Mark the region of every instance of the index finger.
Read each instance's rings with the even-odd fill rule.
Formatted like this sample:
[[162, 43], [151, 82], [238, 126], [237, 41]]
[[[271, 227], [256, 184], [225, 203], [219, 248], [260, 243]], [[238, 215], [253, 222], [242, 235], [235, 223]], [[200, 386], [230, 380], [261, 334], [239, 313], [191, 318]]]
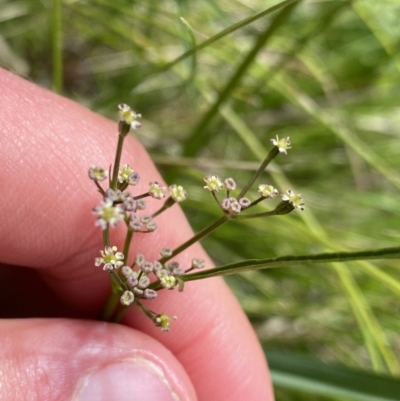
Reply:
[[[107, 166], [113, 160], [117, 128], [116, 123], [107, 120], [70, 101], [35, 86], [5, 71], [0, 71], [0, 130], [2, 139], [1, 156], [3, 163], [0, 179], [5, 189], [2, 196], [2, 225], [0, 229], [0, 254], [2, 263], [31, 267], [39, 270], [53, 291], [66, 302], [91, 316], [99, 312], [111, 287], [107, 275], [92, 263], [102, 247], [101, 233], [94, 223], [90, 210], [99, 200], [96, 190], [87, 178], [87, 169], [92, 164]], [[235, 299], [220, 278], [186, 284], [184, 292], [164, 291], [151, 303], [151, 309], [179, 317], [169, 334], [162, 333], [139, 311], [132, 306], [124, 317], [124, 323], [151, 335], [169, 348], [185, 367], [197, 391], [200, 400], [272, 399], [271, 387], [264, 357], [254, 333]], [[179, 207], [175, 206], [158, 218], [158, 230], [135, 240], [131, 251], [145, 254], [148, 259], [156, 259], [161, 246], [175, 247], [190, 237], [191, 230]], [[161, 179], [149, 156], [134, 138], [128, 138], [121, 163], [128, 163], [141, 173], [142, 189], [146, 188], [148, 182]], [[179, 261], [186, 266], [192, 257], [201, 257], [211, 264], [200, 245], [196, 244], [179, 256]], [[117, 229], [112, 232], [114, 243], [121, 247], [124, 231]]]

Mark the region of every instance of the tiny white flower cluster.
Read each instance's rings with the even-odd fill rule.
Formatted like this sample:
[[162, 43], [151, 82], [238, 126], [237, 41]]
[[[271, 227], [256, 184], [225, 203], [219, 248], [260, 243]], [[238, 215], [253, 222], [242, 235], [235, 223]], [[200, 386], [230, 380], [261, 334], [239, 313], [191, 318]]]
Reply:
[[[226, 197], [219, 202], [221, 208], [227, 215], [234, 216], [239, 214], [242, 210], [247, 209], [255, 205], [264, 199], [273, 198], [278, 195], [278, 190], [271, 185], [265, 184], [258, 185], [258, 191], [260, 198], [252, 202], [247, 197], [236, 198], [230, 195], [230, 192], [236, 189], [236, 183], [233, 178], [227, 178], [223, 181], [216, 175], [207, 175], [204, 179], [207, 185], [203, 188], [211, 192], [217, 201], [217, 193], [224, 188], [226, 191]], [[279, 205], [281, 214], [284, 210], [287, 213], [296, 208], [304, 211], [304, 203], [300, 194], [295, 194], [292, 190], [287, 190], [285, 194], [282, 194], [282, 200], [290, 203], [291, 207], [285, 208]], [[290, 137], [280, 139], [277, 135], [275, 139], [271, 139], [272, 144], [277, 147], [278, 151], [287, 155], [287, 150], [292, 148], [291, 147]], [[274, 157], [278, 154], [275, 149]]]
[[130, 126], [130, 128], [134, 129], [135, 130], [141, 127], [141, 123], [137, 120], [141, 118], [141, 114], [137, 113], [131, 109], [129, 105], [122, 103], [118, 105], [120, 121], [121, 121]]
[[[89, 170], [89, 177], [94, 180], [104, 197], [100, 204], [94, 207], [92, 211], [98, 217], [94, 224], [104, 230], [116, 226], [121, 222], [125, 220], [133, 231], [149, 232], [154, 231], [157, 227], [156, 223], [152, 221], [152, 216], [148, 216], [138, 217], [137, 211], [146, 209], [146, 203], [143, 198], [148, 197], [159, 200], [165, 198], [167, 191], [167, 187], [156, 181], [150, 182], [148, 191], [137, 196], [126, 190], [129, 185], [134, 186], [138, 184], [140, 178], [139, 173], [135, 171], [130, 165], [126, 164], [118, 171], [118, 178], [117, 189], [108, 189], [104, 191], [98, 182], [107, 178], [108, 174], [105, 170], [97, 166], [92, 166]], [[174, 185], [169, 186], [170, 196], [174, 204], [186, 200], [187, 194], [182, 186]]]
[[[167, 187], [156, 181], [150, 182], [147, 191], [138, 195], [133, 194], [126, 189], [130, 186], [135, 186], [139, 183], [140, 175], [128, 163], [119, 168], [123, 142], [131, 129], [135, 130], [141, 127], [139, 120], [141, 115], [132, 110], [128, 105], [121, 103], [119, 107], [118, 142], [116, 158], [116, 164], [112, 173], [99, 166], [92, 165], [88, 172], [89, 178], [93, 180], [103, 199], [91, 210], [96, 217], [95, 225], [102, 229], [105, 248], [100, 251], [100, 257], [95, 258], [95, 266], [102, 266], [105, 271], [109, 272], [119, 291], [120, 301], [123, 306], [128, 306], [134, 302], [145, 312], [146, 308], [140, 303], [140, 299], [151, 299], [156, 298], [158, 290], [164, 288], [172, 290], [177, 285], [182, 291], [184, 282], [179, 278], [187, 272], [204, 267], [204, 261], [197, 259], [185, 270], [181, 269], [178, 263], [169, 261], [173, 254], [173, 250], [167, 247], [162, 248], [160, 260], [152, 262], [146, 261], [143, 255], [137, 255], [132, 265], [127, 264], [128, 256], [118, 251], [116, 246], [108, 246], [110, 239], [108, 230], [124, 221], [128, 229], [125, 247], [128, 251], [134, 232], [147, 233], [154, 231], [157, 227], [154, 218], [174, 204], [183, 201], [187, 198], [187, 193], [181, 185], [170, 185], [169, 190], [170, 195], [158, 211], [150, 215], [144, 215], [139, 213], [147, 208], [144, 198], [148, 197], [158, 200], [165, 199], [167, 192]], [[152, 316], [153, 322], [163, 330], [169, 330], [170, 320], [165, 314], [156, 314], [148, 310], [144, 313]], [[108, 179], [109, 189], [104, 189], [100, 183]], [[153, 273], [152, 281], [149, 279]]]
[[[185, 274], [185, 273], [194, 269], [202, 269], [205, 265], [205, 261], [198, 258], [194, 258], [189, 268], [185, 270], [181, 268], [178, 262], [174, 261], [170, 261], [163, 264], [157, 260], [152, 262], [145, 260], [144, 255], [138, 254], [132, 267], [128, 265], [124, 264], [124, 254], [118, 251], [116, 246], [106, 246], [105, 249], [100, 251], [101, 257], [95, 258], [95, 266], [99, 266], [103, 265], [103, 270], [108, 271], [116, 271], [121, 281], [125, 288], [120, 300], [122, 305], [129, 306], [136, 298], [143, 299], [153, 299], [157, 297], [157, 293], [155, 284], [159, 284], [163, 288], [171, 290], [178, 284], [183, 287], [183, 281], [178, 278]], [[169, 248], [163, 247], [160, 252], [161, 257], [171, 256], [173, 251]], [[155, 277], [156, 281], [152, 283], [149, 275], [152, 273]]]
[[[101, 202], [93, 208], [93, 213], [96, 217], [95, 225], [103, 229], [104, 250], [100, 250], [100, 257], [95, 258], [95, 266], [102, 266], [110, 275], [113, 282], [113, 290], [119, 298], [122, 305], [126, 307], [134, 303], [163, 331], [169, 331], [171, 318], [164, 314], [157, 314], [146, 308], [140, 301], [156, 298], [160, 289], [172, 290], [176, 287], [182, 292], [186, 278], [185, 275], [195, 269], [205, 268], [205, 260], [193, 258], [189, 267], [182, 268], [178, 262], [170, 259], [202, 237], [207, 228], [174, 250], [168, 247], [163, 247], [160, 252], [160, 259], [153, 261], [146, 260], [143, 254], [137, 254], [133, 263], [128, 263], [128, 255], [132, 238], [135, 233], [149, 233], [158, 228], [154, 218], [176, 203], [184, 201], [188, 195], [181, 185], [170, 185], [169, 195], [157, 212], [148, 215], [140, 213], [147, 208], [144, 198], [163, 199], [167, 196], [167, 187], [156, 181], [150, 181], [147, 191], [136, 196], [127, 190], [129, 186], [134, 187], [140, 182], [140, 174], [127, 164], [119, 167], [123, 141], [131, 129], [136, 130], [142, 126], [138, 121], [142, 117], [127, 105], [122, 103], [118, 106], [120, 118], [118, 128], [119, 133], [116, 159], [116, 164], [112, 173], [101, 167], [92, 164], [88, 173], [102, 196]], [[280, 153], [287, 154], [287, 150], [291, 149], [289, 137], [281, 139], [277, 136], [271, 140], [274, 147], [252, 179], [238, 197], [231, 196], [238, 186], [233, 178], [222, 180], [216, 175], [207, 175], [204, 179], [206, 184], [203, 188], [210, 192], [226, 216], [233, 219], [243, 211], [266, 199], [278, 196], [278, 190], [269, 184], [258, 185], [259, 198], [253, 201], [244, 196], [249, 188], [271, 160]], [[282, 200], [273, 211], [246, 216], [257, 217], [267, 215], [289, 214], [295, 207], [304, 211], [304, 203], [300, 194], [288, 190], [282, 195]], [[122, 222], [126, 223], [127, 231], [124, 249], [125, 255], [114, 246], [110, 246], [109, 228], [115, 227]], [[220, 202], [217, 193], [225, 189], [225, 196]], [[104, 190], [100, 182], [108, 180], [109, 188]]]
[[286, 154], [288, 149], [291, 149], [291, 145], [290, 138], [288, 137], [280, 139], [279, 138], [277, 134], [276, 139], [271, 139], [272, 144], [278, 148], [279, 152]]

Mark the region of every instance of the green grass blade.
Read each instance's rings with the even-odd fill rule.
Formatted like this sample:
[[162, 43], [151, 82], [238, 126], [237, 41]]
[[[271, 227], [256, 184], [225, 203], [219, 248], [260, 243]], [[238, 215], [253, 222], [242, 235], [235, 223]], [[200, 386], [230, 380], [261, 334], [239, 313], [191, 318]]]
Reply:
[[280, 9], [295, 3], [298, 3], [303, 0], [286, 0], [274, 6], [260, 12], [250, 17], [244, 19], [234, 24], [223, 30], [217, 34], [197, 45], [196, 48], [187, 51], [180, 56], [163, 67], [163, 71], [171, 68], [181, 61], [189, 57], [194, 53], [209, 46], [228, 35], [250, 24], [255, 21]]
[[338, 365], [327, 365], [313, 358], [290, 353], [282, 352], [264, 347], [265, 351], [271, 371], [272, 378], [274, 385], [285, 387], [323, 396], [340, 398], [345, 397], [352, 400], [367, 401], [398, 401], [400, 396], [400, 380], [391, 377], [375, 374]]
[[259, 35], [254, 45], [240, 64], [231, 78], [219, 94], [216, 100], [205, 114], [188, 139], [183, 149], [183, 154], [186, 156], [191, 156], [195, 155], [199, 147], [204, 146], [207, 142], [212, 133], [208, 133], [205, 129], [212, 119], [218, 112], [219, 108], [228, 98], [231, 93], [237, 86], [244, 75], [253, 62], [258, 53], [272, 36], [288, 19], [297, 3], [293, 3], [284, 8], [273, 20], [263, 33]]
[[280, 75], [274, 78], [270, 83], [271, 87], [278, 92], [303, 111], [329, 130], [336, 135], [348, 145], [367, 162], [378, 171], [399, 190], [400, 188], [400, 179], [397, 173], [378, 155], [368, 146], [353, 132], [331, 111], [326, 111], [319, 107], [306, 93], [299, 90], [296, 84], [287, 76]]

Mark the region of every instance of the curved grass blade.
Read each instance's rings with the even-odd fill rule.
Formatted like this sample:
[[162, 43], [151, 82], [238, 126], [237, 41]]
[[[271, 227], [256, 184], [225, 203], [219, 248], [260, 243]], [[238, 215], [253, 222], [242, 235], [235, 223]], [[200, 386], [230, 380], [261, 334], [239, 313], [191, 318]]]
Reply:
[[272, 36], [287, 20], [298, 3], [294, 3], [285, 7], [273, 20], [263, 33], [259, 35], [254, 45], [238, 67], [233, 75], [221, 91], [218, 97], [205, 114], [188, 139], [183, 149], [184, 156], [192, 156], [196, 154], [197, 150], [203, 143], [207, 143], [207, 139], [210, 134], [205, 131], [205, 129], [214, 116], [218, 113], [219, 108], [228, 98], [231, 93], [237, 86], [244, 75], [255, 59], [260, 50], [264, 47], [267, 42]]
[[365, 401], [394, 401], [399, 400], [400, 390], [400, 380], [387, 376], [374, 374], [369, 372], [353, 369], [340, 365], [328, 365], [314, 358], [270, 349], [264, 346], [264, 351], [267, 357], [274, 385], [299, 390], [308, 393], [337, 398], [347, 397], [346, 399]]

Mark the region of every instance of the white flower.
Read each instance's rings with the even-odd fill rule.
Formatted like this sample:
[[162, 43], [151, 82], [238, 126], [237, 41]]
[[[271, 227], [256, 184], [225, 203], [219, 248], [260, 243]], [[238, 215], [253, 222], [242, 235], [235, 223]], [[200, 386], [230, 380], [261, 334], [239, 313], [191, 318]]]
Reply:
[[150, 187], [148, 192], [150, 196], [156, 199], [161, 199], [165, 197], [166, 191], [167, 190], [166, 187], [156, 181], [154, 181], [149, 184]]
[[305, 204], [302, 199], [301, 194], [296, 194], [291, 190], [290, 189], [285, 192], [287, 193], [282, 195], [282, 199], [285, 201], [289, 201], [294, 207], [299, 209], [303, 211], [305, 208]]
[[224, 188], [224, 184], [223, 183], [218, 176], [213, 175], [211, 176], [209, 175], [205, 177], [204, 180], [207, 184], [207, 185], [203, 187], [211, 192], [218, 192], [219, 190]]
[[122, 295], [120, 299], [121, 304], [125, 306], [129, 306], [134, 300], [134, 296], [133, 292], [126, 290]]
[[129, 177], [133, 172], [134, 174], [134, 169], [130, 166], [127, 164], [120, 168], [120, 169], [118, 173], [118, 181], [121, 183], [128, 182], [129, 178]]
[[278, 135], [277, 134], [276, 139], [271, 139], [271, 141], [273, 145], [278, 147], [279, 152], [286, 154], [287, 154], [287, 149], [291, 149], [290, 142], [290, 137], [279, 139]]
[[172, 198], [175, 202], [181, 202], [187, 199], [187, 193], [182, 186], [179, 186], [174, 184], [169, 187], [170, 194]]
[[89, 170], [88, 172], [90, 179], [94, 180], [95, 181], [101, 181], [105, 180], [108, 176], [108, 172], [104, 169], [101, 167], [97, 167], [99, 166], [92, 165]]
[[107, 229], [108, 225], [114, 227], [120, 223], [124, 218], [124, 212], [123, 208], [119, 205], [113, 205], [113, 201], [107, 198], [101, 202], [101, 204], [93, 208], [93, 213], [98, 216], [95, 225], [100, 227], [103, 230]]
[[108, 271], [116, 269], [124, 265], [123, 261], [124, 257], [123, 252], [118, 252], [116, 246], [109, 247], [111, 246], [106, 246], [104, 250], [100, 250], [101, 257], [95, 258], [95, 266], [99, 266], [104, 263], [103, 270]]
[[258, 186], [258, 192], [262, 197], [267, 198], [271, 198], [275, 197], [278, 193], [278, 190], [273, 187], [274, 186], [263, 184], [262, 184]]
[[141, 118], [141, 115], [132, 110], [127, 104], [122, 103], [118, 105], [119, 111], [120, 121], [122, 121], [133, 129], [137, 129], [141, 127], [141, 125], [137, 120]]

